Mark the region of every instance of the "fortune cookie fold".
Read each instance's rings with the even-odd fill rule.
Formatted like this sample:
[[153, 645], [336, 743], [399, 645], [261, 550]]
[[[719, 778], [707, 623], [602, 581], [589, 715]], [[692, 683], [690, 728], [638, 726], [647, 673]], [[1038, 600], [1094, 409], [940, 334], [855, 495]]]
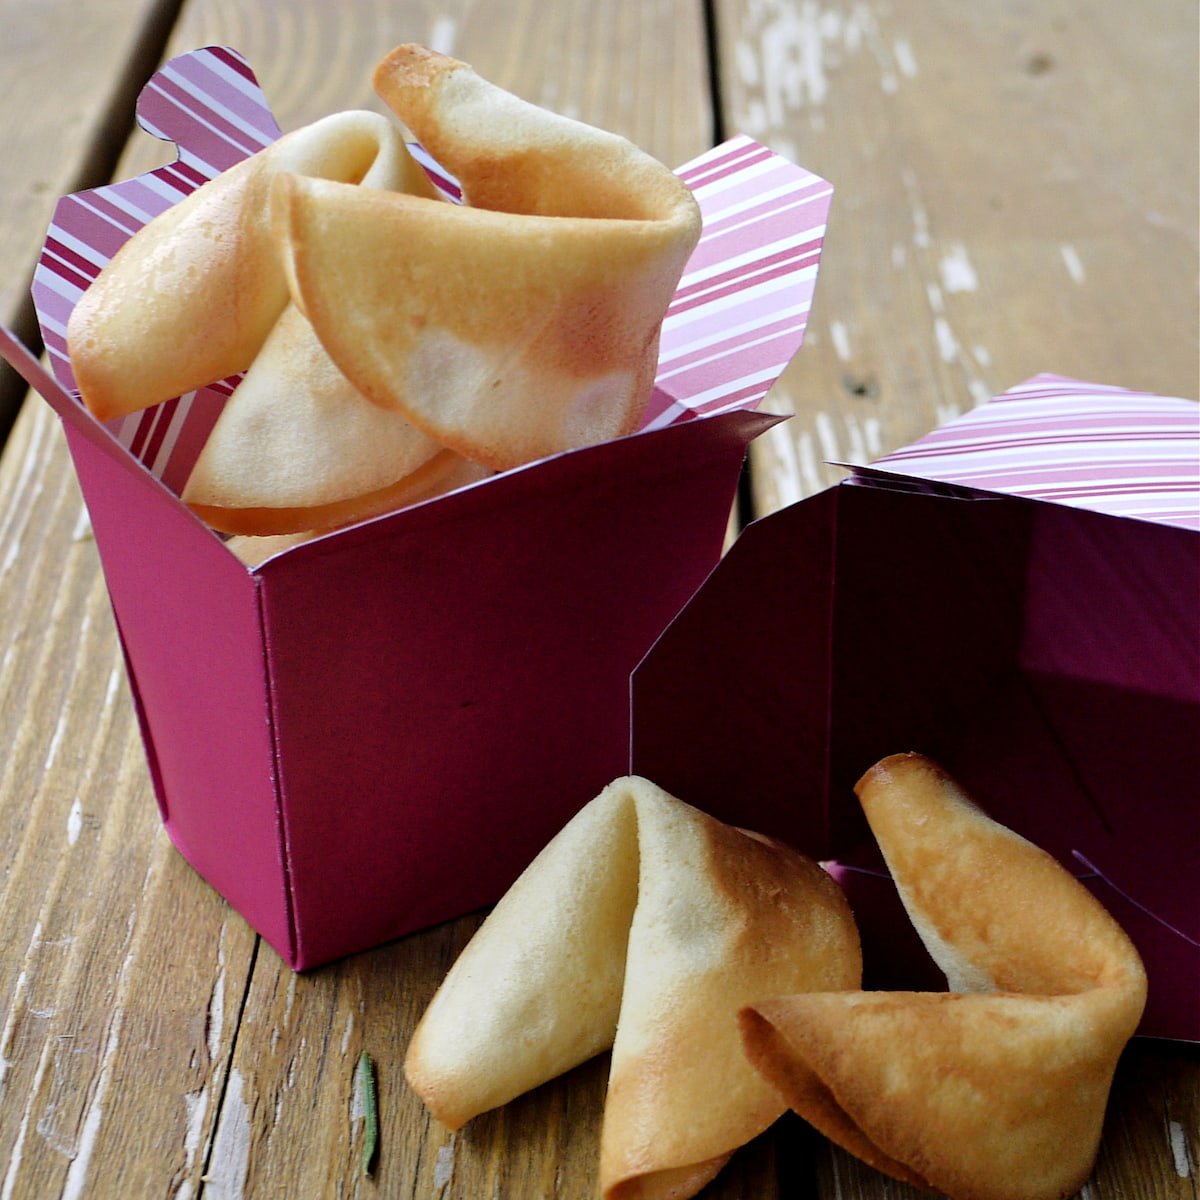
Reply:
[[740, 1017], [747, 1056], [796, 1111], [836, 1142], [885, 1173], [961, 1200], [1038, 1200], [1069, 1195], [1080, 1187], [1092, 1169], [1116, 1060], [1139, 1022], [1147, 991], [1144, 970], [1133, 944], [1089, 892], [1047, 854], [983, 814], [939, 767], [917, 754], [884, 759], [858, 782], [858, 795], [913, 924], [954, 990], [949, 993], [870, 993], [786, 996], [751, 1006]]
[[444, 446], [494, 469], [506, 469], [552, 453], [612, 438], [635, 430], [652, 390], [661, 324], [682, 271], [699, 237], [701, 216], [691, 192], [667, 168], [620, 137], [540, 109], [481, 79], [468, 65], [418, 47], [404, 45], [387, 57], [375, 71], [376, 88], [398, 116], [462, 185], [464, 205], [448, 206], [401, 194], [371, 193], [309, 177], [282, 178], [275, 190], [274, 209], [298, 303], [343, 374], [372, 402], [399, 411]]
[[606, 1199], [690, 1197], [718, 1172], [731, 1153], [774, 1121], [786, 1106], [742, 1056], [736, 1016], [742, 1006], [790, 990], [855, 988], [861, 983], [861, 959], [856, 926], [838, 887], [819, 866], [778, 843], [723, 825], [636, 776], [615, 781], [572, 820], [532, 863], [488, 917], [447, 976], [412, 1037], [405, 1064], [408, 1080], [437, 1118], [454, 1129], [611, 1046], [613, 1052], [601, 1142], [600, 1183]]
[[125, 244], [76, 305], [69, 322], [68, 340], [77, 383], [87, 406], [102, 420], [124, 415], [245, 370], [245, 376], [224, 407], [183, 489], [182, 499], [215, 529], [232, 533], [270, 535], [325, 529], [373, 516], [486, 474], [414, 428], [401, 414], [374, 406], [339, 372], [290, 296], [286, 267], [270, 223], [270, 187], [282, 173], [336, 179], [357, 189], [395, 189], [428, 198], [436, 194], [391, 121], [375, 113], [346, 111], [297, 130], [210, 181], [143, 227]]
[[281, 172], [329, 178], [373, 188], [396, 188], [428, 196], [433, 189], [391, 122], [376, 113], [358, 111], [335, 114], [291, 133], [215, 177], [146, 224], [125, 243], [76, 304], [68, 323], [68, 343], [74, 374], [84, 402], [97, 417], [106, 421], [156, 404], [248, 369], [289, 301], [288, 284], [270, 227], [270, 189]]

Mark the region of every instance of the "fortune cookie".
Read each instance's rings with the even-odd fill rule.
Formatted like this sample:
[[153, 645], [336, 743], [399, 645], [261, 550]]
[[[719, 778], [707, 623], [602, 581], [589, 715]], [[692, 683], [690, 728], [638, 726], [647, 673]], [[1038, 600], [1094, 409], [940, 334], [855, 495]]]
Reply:
[[84, 403], [100, 420], [110, 420], [170, 399], [248, 369], [290, 300], [287, 281], [270, 227], [270, 189], [281, 173], [319, 176], [374, 188], [399, 187], [428, 197], [433, 189], [392, 123], [378, 114], [357, 111], [335, 114], [291, 133], [215, 177], [146, 224], [124, 244], [76, 304], [68, 322], [68, 343], [73, 371]]
[[662, 320], [700, 231], [699, 208], [687, 187], [668, 169], [624, 139], [528, 104], [482, 79], [466, 64], [415, 46], [401, 46], [378, 65], [374, 84], [387, 104], [462, 187], [464, 205], [449, 205], [401, 193], [370, 191], [299, 173], [279, 179], [272, 200], [296, 300], [342, 373], [373, 403], [398, 411], [444, 446], [492, 469], [505, 469], [551, 454], [635, 431], [652, 390]]
[[1041, 1200], [1073, 1194], [1087, 1178], [1096, 1155], [1107, 1098], [1118, 1057], [1139, 1022], [1146, 995], [1145, 971], [1131, 942], [1090, 893], [1049, 855], [986, 816], [939, 767], [919, 755], [898, 755], [879, 762], [857, 784], [859, 798], [912, 922], [953, 989], [950, 993], [854, 993], [786, 996], [750, 1006], [740, 1016], [747, 1057], [795, 1111], [839, 1144], [884, 1173], [960, 1200]]
[[404, 1067], [409, 1081], [436, 1118], [453, 1129], [612, 1046], [612, 1057], [601, 1139], [599, 1180], [606, 1200], [685, 1200], [718, 1173], [733, 1151], [769, 1126], [786, 1108], [778, 1093], [758, 1076], [742, 1053], [736, 1015], [742, 1006], [793, 990], [828, 990], [861, 986], [861, 958], [856, 927], [840, 889], [819, 866], [777, 842], [726, 826], [668, 795], [646, 779], [631, 777], [615, 781], [561, 830], [498, 903], [448, 974], [413, 1035]]

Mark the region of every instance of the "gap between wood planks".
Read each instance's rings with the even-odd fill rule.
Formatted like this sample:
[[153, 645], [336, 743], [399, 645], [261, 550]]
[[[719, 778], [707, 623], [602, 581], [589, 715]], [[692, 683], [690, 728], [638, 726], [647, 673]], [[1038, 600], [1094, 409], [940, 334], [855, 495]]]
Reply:
[[[160, 0], [149, 11], [141, 27], [132, 41], [125, 62], [117, 67], [118, 86], [112, 93], [109, 105], [97, 122], [95, 139], [85, 150], [66, 189], [67, 194], [111, 182], [119, 158], [136, 126], [135, 103], [142, 88], [159, 65], [184, 0]], [[0, 449], [6, 444], [28, 388], [23, 379], [6, 363], [0, 361]], [[4, 315], [17, 335], [36, 356], [42, 353], [43, 345], [30, 291], [36, 262], [24, 264], [25, 279], [24, 298], [16, 312]]]

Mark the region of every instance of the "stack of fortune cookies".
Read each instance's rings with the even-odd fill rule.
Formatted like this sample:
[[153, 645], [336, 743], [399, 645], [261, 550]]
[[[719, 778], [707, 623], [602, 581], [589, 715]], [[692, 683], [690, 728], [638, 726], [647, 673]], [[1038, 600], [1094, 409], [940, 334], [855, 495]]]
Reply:
[[340, 112], [287, 135], [208, 182], [144, 226], [117, 253], [74, 308], [67, 341], [80, 396], [98, 419], [113, 420], [233, 376], [242, 375], [191, 472], [181, 497], [210, 526], [225, 533], [287, 537], [326, 530], [388, 512], [532, 460], [635, 432], [652, 390], [662, 319], [700, 232], [700, 212], [689, 190], [671, 171], [624, 139], [536, 107], [481, 79], [468, 64], [407, 44], [390, 53], [374, 70], [374, 87], [405, 128], [461, 184], [461, 205], [436, 189], [410, 153], [399, 123], [368, 111]]

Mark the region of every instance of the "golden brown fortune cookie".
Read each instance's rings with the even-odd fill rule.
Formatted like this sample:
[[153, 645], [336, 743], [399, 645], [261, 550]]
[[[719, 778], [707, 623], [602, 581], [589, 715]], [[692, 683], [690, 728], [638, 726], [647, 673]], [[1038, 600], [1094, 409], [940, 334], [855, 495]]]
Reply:
[[699, 210], [687, 187], [661, 164], [622, 138], [549, 112], [484, 81], [466, 64], [415, 46], [400, 46], [374, 73], [378, 92], [417, 138], [462, 185], [464, 205], [444, 205], [410, 195], [370, 192], [311, 177], [285, 177], [275, 186], [274, 211], [297, 301], [342, 373], [371, 401], [402, 413], [438, 442], [493, 469], [505, 469], [552, 453], [616, 437], [636, 430], [652, 389], [662, 320], [700, 230]]
[[961, 1200], [1046, 1200], [1075, 1193], [1092, 1170], [1115, 1063], [1141, 1018], [1147, 982], [1139, 956], [1126, 935], [1084, 887], [1046, 853], [986, 816], [937, 765], [917, 754], [883, 759], [858, 782], [857, 793], [912, 922], [953, 989], [950, 993], [856, 993], [786, 996], [749, 1007], [740, 1017], [747, 1055], [792, 1108], [836, 1142], [884, 1173]]
[[856, 928], [840, 889], [819, 866], [780, 844], [720, 823], [679, 801], [643, 778], [615, 780], [551, 841], [494, 909], [446, 977], [413, 1036], [404, 1065], [408, 1079], [436, 1118], [454, 1129], [612, 1046], [612, 1057], [601, 1139], [599, 1183], [606, 1200], [680, 1200], [693, 1195], [718, 1173], [733, 1151], [769, 1126], [785, 1110], [783, 1099], [751, 1067], [741, 1051], [736, 1012], [745, 1005], [788, 990], [852, 988], [861, 984], [861, 958]]

